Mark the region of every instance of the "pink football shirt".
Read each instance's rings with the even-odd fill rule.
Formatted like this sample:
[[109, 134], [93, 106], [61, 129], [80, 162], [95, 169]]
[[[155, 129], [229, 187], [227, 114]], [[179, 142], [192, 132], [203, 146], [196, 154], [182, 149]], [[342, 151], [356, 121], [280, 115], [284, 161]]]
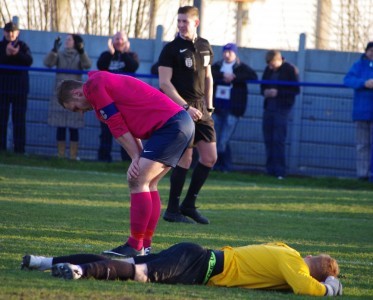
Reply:
[[144, 139], [148, 139], [154, 131], [161, 127], [173, 116], [183, 109], [160, 91], [140, 80], [130, 76], [115, 74], [103, 71], [93, 71], [88, 73], [89, 78], [83, 86], [83, 90], [86, 97], [93, 107], [99, 120], [107, 124], [115, 139], [130, 131], [135, 138]]

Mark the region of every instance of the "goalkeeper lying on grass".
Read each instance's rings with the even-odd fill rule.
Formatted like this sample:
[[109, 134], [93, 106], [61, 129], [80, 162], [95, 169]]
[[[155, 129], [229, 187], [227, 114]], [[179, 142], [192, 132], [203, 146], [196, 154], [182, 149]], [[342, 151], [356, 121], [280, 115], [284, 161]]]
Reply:
[[282, 243], [272, 243], [239, 247], [225, 247], [220, 250], [205, 249], [195, 243], [180, 243], [158, 253], [124, 259], [111, 259], [105, 256], [90, 254], [78, 254], [55, 257], [48, 257], [29, 255], [23, 256], [22, 269], [52, 270], [53, 276], [69, 279], [92, 278], [103, 280], [133, 280], [141, 282], [153, 282], [171, 284], [195, 284], [212, 286], [235, 287], [254, 289], [291, 290], [296, 294], [320, 296], [333, 296], [342, 295], [342, 286], [337, 277], [339, 273], [339, 267], [336, 260], [325, 254], [314, 256], [310, 255], [302, 258], [297, 251]]

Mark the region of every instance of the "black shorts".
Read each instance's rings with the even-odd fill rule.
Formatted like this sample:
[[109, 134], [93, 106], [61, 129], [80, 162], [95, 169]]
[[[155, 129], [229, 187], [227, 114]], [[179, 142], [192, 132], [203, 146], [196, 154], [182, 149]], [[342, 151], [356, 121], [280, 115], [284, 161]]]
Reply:
[[216, 135], [214, 127], [214, 122], [203, 101], [202, 100], [200, 101], [192, 102], [188, 102], [189, 105], [196, 108], [200, 110], [203, 114], [202, 118], [199, 121], [195, 122], [195, 133], [193, 145], [197, 144], [201, 140], [209, 143], [214, 142], [216, 142]]
[[146, 256], [138, 256], [134, 258], [136, 264], [146, 263], [148, 268], [148, 277], [150, 282], [164, 283], [169, 284], [203, 284], [209, 264], [211, 254], [211, 250], [205, 249], [196, 244], [190, 243], [180, 243], [156, 254], [150, 254]]

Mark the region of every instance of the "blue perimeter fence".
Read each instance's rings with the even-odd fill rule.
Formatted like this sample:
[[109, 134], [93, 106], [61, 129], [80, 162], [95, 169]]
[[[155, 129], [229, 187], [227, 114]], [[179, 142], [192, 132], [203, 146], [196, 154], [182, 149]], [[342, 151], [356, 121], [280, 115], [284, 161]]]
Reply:
[[[352, 91], [341, 84], [299, 82], [301, 93], [297, 97], [289, 121], [286, 148], [288, 175], [346, 177], [355, 177], [355, 126], [351, 119], [352, 103]], [[2, 69], [21, 70], [28, 70], [30, 78], [30, 90], [28, 96], [28, 105], [26, 117], [26, 153], [39, 155], [56, 156], [57, 152], [56, 141], [56, 128], [47, 124], [49, 102], [55, 87], [55, 73], [83, 74], [83, 81], [87, 78], [87, 71], [77, 71], [57, 69], [16, 67], [7, 65], [0, 65], [0, 74]], [[265, 151], [262, 130], [263, 98], [260, 94], [260, 83], [275, 83], [271, 81], [248, 81], [249, 92], [247, 109], [244, 116], [240, 119], [230, 143], [232, 156], [233, 170], [242, 171], [264, 172], [265, 160]], [[85, 116], [85, 127], [79, 130], [79, 158], [86, 160], [96, 160], [99, 145], [100, 125], [93, 112], [87, 112]], [[158, 76], [147, 74], [127, 74], [138, 78], [158, 88]], [[120, 147], [113, 141], [113, 160], [121, 160]], [[12, 150], [12, 126], [10, 117], [8, 128], [8, 149]], [[274, 82], [278, 84], [295, 84], [286, 82]]]

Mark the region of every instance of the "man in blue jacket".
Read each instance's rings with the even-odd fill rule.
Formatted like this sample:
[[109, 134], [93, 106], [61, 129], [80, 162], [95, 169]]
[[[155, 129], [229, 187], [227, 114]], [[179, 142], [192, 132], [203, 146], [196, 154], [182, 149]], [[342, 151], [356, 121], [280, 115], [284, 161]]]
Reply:
[[354, 63], [344, 78], [344, 83], [345, 85], [354, 89], [354, 97], [352, 117], [353, 121], [356, 123], [356, 155], [357, 178], [363, 180], [368, 180], [369, 176], [372, 158], [371, 160], [373, 132], [373, 40], [366, 45], [365, 53], [364, 53], [359, 60]]

